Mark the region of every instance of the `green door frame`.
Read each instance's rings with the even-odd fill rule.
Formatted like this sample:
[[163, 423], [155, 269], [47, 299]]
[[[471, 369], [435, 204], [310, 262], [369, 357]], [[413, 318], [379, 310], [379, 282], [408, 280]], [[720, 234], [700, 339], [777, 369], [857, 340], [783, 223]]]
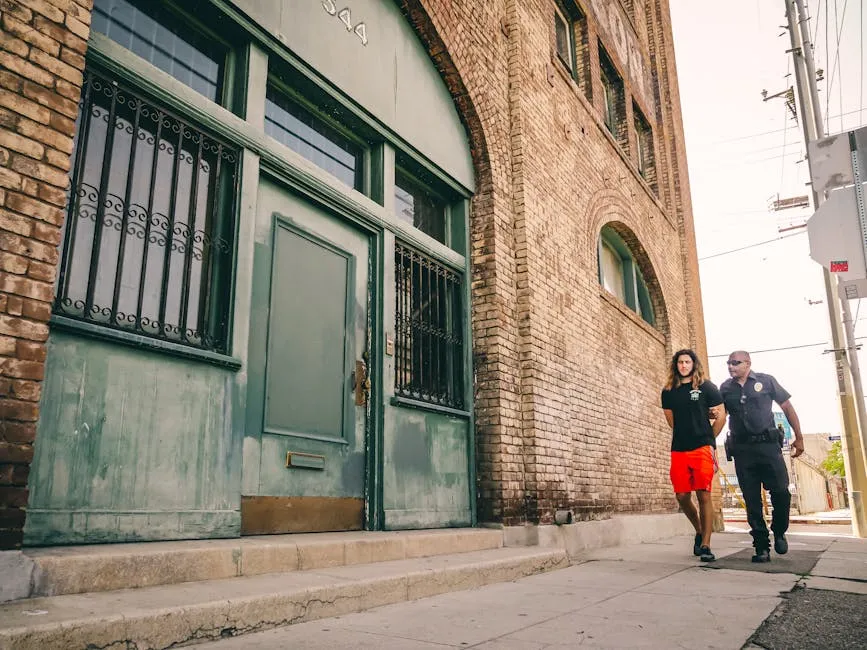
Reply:
[[[346, 220], [370, 237], [370, 269], [368, 350], [373, 381], [367, 409], [365, 510], [366, 528], [374, 530], [383, 528], [383, 390], [385, 326], [384, 275], [388, 252], [385, 234], [389, 233], [464, 272], [465, 403], [473, 405], [471, 301], [471, 269], [469, 253], [469, 189], [452, 179], [446, 172], [423, 157], [413, 146], [389, 127], [381, 123], [350, 101], [344, 94], [226, 0], [208, 0], [215, 8], [251, 39], [238, 51], [237, 64], [247, 68], [235, 95], [264, 93], [264, 79], [254, 76], [268, 71], [268, 57], [293, 69], [308, 86], [329, 94], [371, 132], [376, 134], [379, 144], [372, 146], [366, 159], [369, 171], [365, 183], [369, 196], [343, 190], [295, 161], [301, 159], [265, 136], [260, 123], [262, 107], [235, 105], [236, 114], [208, 100], [99, 33], [91, 33], [87, 57], [111, 73], [127, 79], [151, 97], [182, 110], [187, 117], [245, 149], [240, 181], [264, 174], [334, 216]], [[394, 149], [424, 169], [457, 196], [465, 197], [452, 205], [456, 213], [451, 228], [460, 228], [464, 254], [429, 244], [431, 240], [395, 216], [393, 208]], [[470, 407], [468, 453], [471, 517], [474, 526], [477, 520], [474, 411]], [[238, 224], [244, 230], [243, 220], [250, 217], [242, 211]], [[235, 268], [234, 282], [243, 281]]]
[[[360, 211], [354, 210], [348, 204], [327, 199], [323, 194], [301, 184], [283, 168], [270, 165], [263, 161], [260, 165], [260, 177], [266, 177], [285, 189], [293, 192], [324, 212], [349, 224], [367, 237], [369, 242], [368, 302], [367, 317], [368, 322], [366, 351], [370, 362], [372, 386], [366, 408], [365, 429], [365, 530], [381, 530], [383, 521], [381, 464], [382, 408], [373, 408], [382, 402], [382, 352], [380, 342], [383, 337], [382, 313], [384, 308], [381, 290], [384, 266], [383, 229], [372, 223]], [[382, 175], [374, 163], [371, 170], [372, 175]], [[375, 161], [378, 156], [370, 156]]]

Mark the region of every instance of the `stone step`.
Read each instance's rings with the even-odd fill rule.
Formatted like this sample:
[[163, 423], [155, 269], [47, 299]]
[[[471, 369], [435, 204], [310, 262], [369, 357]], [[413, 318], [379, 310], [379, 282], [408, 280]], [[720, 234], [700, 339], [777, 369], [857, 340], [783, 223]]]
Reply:
[[500, 548], [503, 544], [503, 530], [464, 528], [420, 531], [323, 533], [262, 536], [222, 540], [201, 540], [60, 547], [24, 550], [24, 556], [33, 561], [30, 596], [35, 597], [106, 591], [314, 569], [418, 558]]
[[365, 610], [375, 607], [516, 579], [570, 565], [565, 549], [506, 548], [343, 566], [131, 589], [20, 600], [0, 605], [0, 648], [7, 650], [71, 650], [114, 647], [160, 649], [219, 639], [277, 627]]

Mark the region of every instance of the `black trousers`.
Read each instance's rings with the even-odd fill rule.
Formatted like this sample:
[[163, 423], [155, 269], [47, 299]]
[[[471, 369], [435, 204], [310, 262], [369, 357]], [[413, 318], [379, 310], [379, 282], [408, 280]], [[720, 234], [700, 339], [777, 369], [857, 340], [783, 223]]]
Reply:
[[769, 534], [762, 507], [761, 490], [762, 484], [769, 492], [773, 508], [771, 530], [777, 536], [784, 534], [788, 530], [791, 498], [788, 474], [779, 444], [775, 442], [739, 443], [734, 450], [735, 469], [746, 506], [748, 522], [755, 550], [766, 550], [770, 548]]

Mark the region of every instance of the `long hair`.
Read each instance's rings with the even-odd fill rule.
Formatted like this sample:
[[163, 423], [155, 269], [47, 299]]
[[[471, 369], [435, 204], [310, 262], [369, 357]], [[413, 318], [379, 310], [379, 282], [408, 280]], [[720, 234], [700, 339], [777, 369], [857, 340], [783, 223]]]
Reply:
[[681, 383], [681, 378], [678, 372], [677, 365], [678, 358], [683, 355], [688, 355], [691, 359], [693, 363], [693, 372], [691, 380], [693, 389], [698, 389], [705, 380], [703, 367], [695, 352], [690, 349], [681, 349], [674, 354], [670, 364], [667, 381], [665, 387], [666, 390], [672, 390], [678, 387]]

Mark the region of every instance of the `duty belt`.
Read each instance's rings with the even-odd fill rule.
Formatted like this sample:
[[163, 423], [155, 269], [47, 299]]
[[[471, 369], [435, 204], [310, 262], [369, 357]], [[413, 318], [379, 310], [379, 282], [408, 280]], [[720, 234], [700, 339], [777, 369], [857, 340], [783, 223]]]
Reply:
[[756, 434], [747, 434], [738, 438], [738, 442], [750, 443], [779, 442], [780, 438], [780, 435], [778, 431], [768, 431]]

